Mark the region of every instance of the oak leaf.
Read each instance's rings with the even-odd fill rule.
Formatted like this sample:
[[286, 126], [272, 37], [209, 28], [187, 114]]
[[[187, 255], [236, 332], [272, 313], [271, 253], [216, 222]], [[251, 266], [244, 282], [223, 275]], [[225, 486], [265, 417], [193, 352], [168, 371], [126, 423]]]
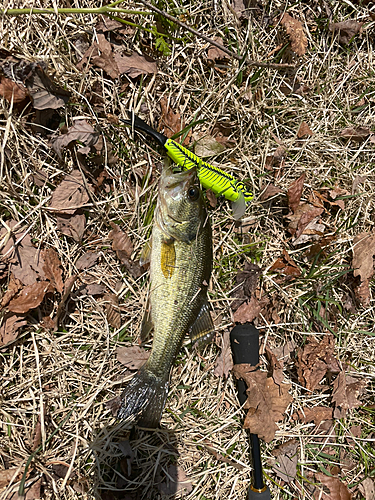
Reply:
[[17, 480], [21, 473], [22, 472], [19, 467], [15, 467], [13, 468], [0, 470], [0, 493], [5, 489], [13, 478]]
[[335, 381], [332, 396], [332, 402], [335, 402], [334, 418], [338, 419], [344, 417], [349, 409], [357, 408], [361, 405], [361, 401], [358, 398], [362, 395], [367, 384], [367, 381], [363, 379], [359, 379], [347, 374], [343, 371], [341, 371]]
[[285, 29], [290, 39], [291, 44], [291, 48], [297, 55], [301, 56], [306, 53], [307, 43], [307, 39], [302, 26], [301, 22], [295, 19], [287, 13], [285, 13], [280, 21], [281, 24]]
[[327, 373], [339, 373], [341, 370], [336, 359], [333, 354], [334, 350], [334, 337], [331, 335], [324, 335], [323, 339], [319, 342], [313, 338], [302, 348], [299, 349], [297, 353], [297, 371], [299, 382], [310, 391], [312, 391], [317, 387], [319, 383]]
[[298, 419], [305, 423], [314, 422], [316, 426], [319, 426], [322, 421], [332, 420], [333, 416], [333, 408], [318, 406], [310, 408], [305, 408], [297, 411], [293, 418]]
[[371, 478], [367, 477], [359, 484], [359, 489], [362, 494], [363, 495], [365, 500], [373, 500], [375, 497], [375, 486], [374, 482]]
[[274, 197], [279, 194], [283, 193], [283, 190], [279, 188], [271, 183], [267, 185], [266, 189], [265, 189], [260, 197], [260, 201], [265, 202], [263, 201], [268, 201], [269, 199]]
[[[223, 60], [228, 58], [228, 55], [223, 51], [219, 48], [213, 45], [210, 45], [207, 54], [208, 60], [213, 61], [213, 62]], [[224, 46], [222, 38], [218, 37], [215, 37], [214, 40], [219, 43], [219, 44]]]
[[279, 273], [285, 276], [287, 280], [293, 279], [301, 275], [301, 272], [298, 266], [289, 255], [287, 251], [283, 248], [283, 256], [278, 258], [271, 267], [268, 271], [274, 271]]
[[254, 297], [251, 297], [249, 301], [245, 301], [234, 313], [233, 316], [234, 322], [243, 324], [244, 323], [252, 322], [259, 314], [261, 310], [261, 307], [258, 300]]
[[244, 428], [248, 428], [250, 432], [256, 434], [267, 442], [269, 442], [274, 438], [277, 427], [276, 422], [282, 421], [284, 418], [285, 411], [292, 399], [292, 397], [288, 392], [291, 387], [290, 383], [279, 385], [275, 384], [272, 378], [267, 376], [265, 372], [255, 370], [253, 366], [245, 364], [234, 365], [233, 370], [236, 377], [244, 380], [247, 386], [247, 392], [248, 398], [243, 408], [248, 409], [244, 424]]
[[258, 265], [251, 262], [246, 261], [243, 270], [242, 269], [237, 272], [236, 279], [236, 287], [234, 291], [231, 296], [237, 299], [231, 303], [231, 308], [235, 312], [239, 307], [246, 299], [250, 299], [253, 295], [258, 285], [259, 277], [261, 273], [261, 269]]

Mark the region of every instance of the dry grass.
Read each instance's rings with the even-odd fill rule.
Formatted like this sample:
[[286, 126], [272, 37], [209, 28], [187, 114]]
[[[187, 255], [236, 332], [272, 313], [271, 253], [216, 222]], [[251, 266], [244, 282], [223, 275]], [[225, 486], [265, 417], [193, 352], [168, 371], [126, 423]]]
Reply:
[[[221, 200], [212, 215], [215, 255], [211, 298], [219, 333], [231, 325], [230, 296], [237, 271], [247, 259], [258, 263], [263, 269], [262, 288], [275, 300], [280, 321], [276, 324], [263, 317], [256, 319], [264, 342], [275, 348], [291, 340], [299, 347], [309, 335], [318, 338], [332, 329], [336, 336], [338, 360], [350, 363], [354, 371], [370, 381], [362, 405], [374, 406], [374, 301], [351, 314], [341, 306], [351, 292], [350, 280], [338, 275], [350, 268], [353, 236], [374, 229], [374, 145], [369, 142], [345, 142], [338, 137], [342, 128], [352, 125], [375, 126], [374, 30], [368, 8], [345, 2], [324, 3], [297, 2], [287, 10], [302, 21], [310, 43], [305, 56], [297, 58], [286, 51], [280, 62], [296, 62], [296, 70], [240, 68], [235, 60], [216, 70], [206, 64], [207, 44], [183, 32], [184, 42], [172, 44], [172, 55], [158, 58], [159, 73], [153, 78], [115, 81], [94, 67], [82, 78], [73, 41], [84, 36], [91, 42], [95, 37], [96, 18], [90, 15], [1, 17], [0, 34], [2, 46], [30, 60], [45, 60], [54, 79], [71, 92], [73, 104], [60, 113], [69, 126], [73, 117], [82, 116], [100, 130], [120, 160], [106, 169], [111, 175], [108, 192], [100, 190], [87, 205], [87, 227], [81, 245], [57, 232], [55, 217], [48, 209], [48, 200], [65, 173], [76, 165], [75, 152], [67, 152], [61, 164], [48, 146], [47, 136], [32, 131], [29, 115], [16, 113], [4, 99], [0, 116], [1, 144], [7, 148], [7, 160], [2, 164], [0, 207], [3, 220], [16, 219], [24, 230], [29, 228], [35, 245], [57, 249], [66, 278], [76, 273], [75, 261], [89, 249], [100, 254], [98, 265], [81, 273], [70, 300], [70, 311], [55, 334], [40, 327], [42, 311], [28, 315], [29, 323], [17, 341], [1, 350], [0, 468], [19, 467], [21, 473], [31, 453], [37, 421], [41, 420], [42, 448], [34, 458], [27, 481], [44, 476], [44, 499], [103, 498], [160, 498], [157, 487], [171, 463], [179, 463], [194, 486], [184, 499], [245, 499], [251, 471], [247, 438], [243, 430], [233, 381], [214, 377], [213, 369], [219, 349], [209, 345], [201, 356], [185, 347], [177, 361], [160, 430], [153, 433], [134, 430], [130, 437], [134, 454], [132, 484], [125, 486], [120, 462], [122, 454], [116, 443], [129, 437], [129, 431], [119, 428], [106, 406], [131, 376], [116, 360], [116, 346], [132, 344], [137, 339], [147, 287], [147, 276], [134, 280], [120, 264], [107, 239], [112, 220], [128, 231], [138, 256], [150, 233], [150, 211], [155, 201], [160, 156], [155, 148], [132, 140], [126, 130], [107, 118], [112, 115], [125, 117], [127, 109], [135, 109], [157, 126], [162, 96], [189, 122], [194, 118], [206, 121], [193, 128], [196, 138], [206, 132], [215, 121], [231, 121], [235, 145], [214, 160], [248, 181], [256, 195], [245, 216], [251, 221], [250, 232], [242, 235], [231, 218], [230, 208]], [[341, 464], [341, 478], [353, 490], [353, 498], [361, 499], [357, 484], [375, 470], [374, 431], [371, 409], [350, 410], [346, 419], [334, 422], [333, 437], [318, 434], [313, 423], [304, 424], [290, 417], [297, 409], [329, 404], [331, 390], [309, 393], [299, 385], [293, 359], [285, 365], [285, 377], [292, 385], [293, 402], [273, 441], [263, 447], [264, 468], [275, 499], [313, 499], [314, 472], [327, 470], [331, 464]], [[341, 187], [350, 193], [356, 175], [366, 176], [356, 195], [345, 199], [345, 210], [327, 210], [323, 217], [327, 234], [338, 234], [313, 274], [305, 252], [312, 243], [293, 248], [286, 227], [287, 201], [283, 194], [266, 203], [259, 202], [262, 192], [271, 181], [284, 190], [305, 171], [307, 176], [303, 196], [307, 198], [313, 189]], [[186, 9], [186, 21], [205, 33], [233, 41], [233, 49], [249, 47], [249, 57], [262, 62], [281, 43], [285, 44], [281, 28], [266, 22], [286, 6], [277, 1], [262, 10], [254, 6], [248, 22], [240, 24], [226, 3], [174, 3]], [[272, 448], [294, 437], [300, 444], [297, 480], [281, 485], [270, 464]], [[119, 296], [123, 326], [117, 332], [109, 325], [101, 299], [79, 293], [80, 283], [88, 280], [104, 285]], [[365, 21], [363, 32], [345, 48], [327, 31], [327, 10], [334, 21], [353, 19]], [[285, 247], [304, 272], [301, 278], [280, 284], [268, 271]], [[276, 176], [266, 168], [266, 158], [277, 149], [276, 137], [288, 151], [284, 167]], [[128, 37], [128, 46], [156, 56], [151, 35], [140, 31]], [[295, 136], [301, 122], [306, 120], [314, 134], [304, 141]], [[362, 425], [362, 434], [351, 448], [347, 439], [352, 425]], [[223, 455], [230, 449], [231, 465], [214, 458], [205, 441]], [[31, 177], [39, 169], [46, 173], [49, 182], [38, 188]], [[317, 320], [318, 303], [324, 303], [329, 312], [327, 323]], [[299, 81], [310, 89], [302, 95], [285, 91]], [[119, 489], [138, 491], [138, 496], [113, 496], [109, 492]], [[0, 497], [4, 499], [20, 485], [18, 477]], [[45, 6], [44, 2], [27, 2], [21, 6]], [[100, 107], [90, 103], [94, 94], [101, 100]], [[91, 2], [74, 3], [75, 7], [91, 7]], [[7, 7], [17, 7], [18, 2], [7, 1]], [[64, 466], [61, 476], [56, 472], [58, 464]], [[57, 301], [49, 305], [56, 311]]]

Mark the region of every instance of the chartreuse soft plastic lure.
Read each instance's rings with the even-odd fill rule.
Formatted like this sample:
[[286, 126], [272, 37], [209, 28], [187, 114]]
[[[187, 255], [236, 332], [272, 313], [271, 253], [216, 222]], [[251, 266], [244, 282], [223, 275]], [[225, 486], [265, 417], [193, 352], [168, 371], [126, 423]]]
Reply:
[[132, 114], [130, 120], [123, 120], [126, 124], [131, 126], [136, 130], [141, 131], [155, 139], [164, 148], [171, 159], [184, 170], [197, 167], [198, 177], [203, 187], [207, 189], [211, 189], [218, 197], [222, 195], [227, 199], [232, 201], [233, 209], [233, 217], [237, 219], [241, 218], [245, 212], [246, 208], [246, 203], [252, 199], [253, 195], [247, 188], [243, 182], [235, 178], [230, 174], [204, 161], [193, 153], [174, 140], [167, 137], [153, 129], [136, 115]]

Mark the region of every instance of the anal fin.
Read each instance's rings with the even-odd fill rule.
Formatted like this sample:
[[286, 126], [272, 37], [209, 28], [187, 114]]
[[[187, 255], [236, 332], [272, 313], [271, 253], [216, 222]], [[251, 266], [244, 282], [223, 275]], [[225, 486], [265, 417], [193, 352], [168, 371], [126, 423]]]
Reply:
[[190, 328], [189, 332], [192, 342], [197, 344], [202, 345], [209, 343], [212, 339], [214, 332], [215, 327], [214, 326], [210, 312], [208, 303], [209, 302], [205, 301], [194, 323]]

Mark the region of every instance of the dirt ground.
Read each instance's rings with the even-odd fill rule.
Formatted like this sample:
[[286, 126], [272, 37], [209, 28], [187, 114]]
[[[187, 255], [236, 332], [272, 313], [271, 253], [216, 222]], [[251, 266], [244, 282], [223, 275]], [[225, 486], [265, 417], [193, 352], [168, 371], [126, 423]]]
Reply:
[[[251, 428], [261, 434], [264, 473], [274, 499], [370, 500], [375, 498], [374, 304], [375, 206], [374, 198], [375, 104], [374, 42], [375, 4], [367, 1], [256, 2], [239, 0], [203, 2], [112, 3], [111, 19], [89, 1], [19, 2], [6, 0], [0, 18], [0, 211], [0, 301], [0, 500], [16, 499], [23, 490], [26, 499], [161, 499], [238, 500], [246, 498], [251, 476], [248, 433], [243, 428], [245, 412], [239, 407], [228, 347], [228, 334], [234, 324], [252, 321], [259, 328], [262, 381], [259, 400], [251, 403]], [[163, 153], [155, 143], [134, 135], [121, 121], [130, 109], [169, 137], [182, 131], [178, 140], [204, 159], [243, 180], [254, 195], [241, 221], [234, 221], [230, 202], [207, 193], [207, 203], [213, 229], [214, 267], [209, 295], [217, 336], [203, 351], [192, 350], [188, 338], [176, 361], [160, 430], [127, 429], [113, 417], [111, 409], [145, 350], [123, 360], [128, 347], [137, 346], [148, 287], [148, 270], [139, 266], [139, 257], [150, 235]], [[154, 5], [197, 31], [198, 35], [152, 11]], [[234, 54], [224, 53], [200, 35], [221, 43]], [[277, 408], [281, 393], [289, 394], [286, 407]], [[40, 13], [34, 9], [48, 7], [54, 12]]]

